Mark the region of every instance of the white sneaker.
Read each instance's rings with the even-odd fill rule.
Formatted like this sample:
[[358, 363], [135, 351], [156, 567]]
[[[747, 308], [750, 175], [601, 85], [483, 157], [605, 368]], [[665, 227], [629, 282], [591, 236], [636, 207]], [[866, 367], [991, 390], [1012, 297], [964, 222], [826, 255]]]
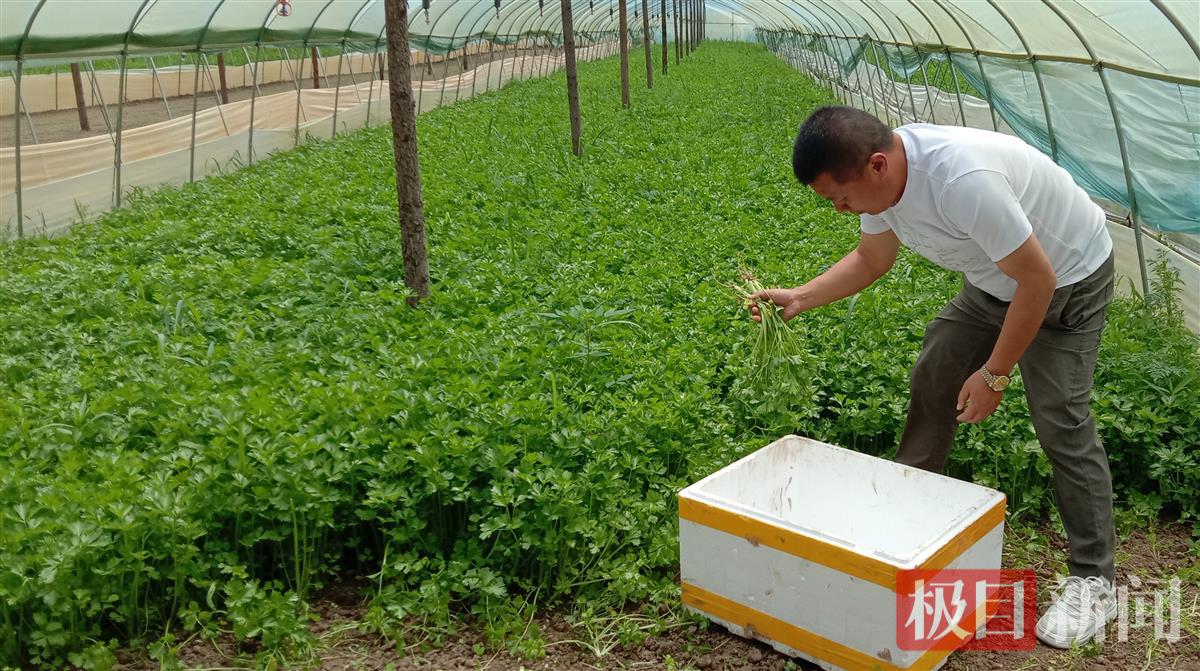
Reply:
[[1054, 648], [1068, 649], [1074, 644], [1083, 644], [1097, 635], [1117, 614], [1117, 602], [1115, 592], [1107, 579], [1096, 576], [1087, 577], [1070, 576], [1059, 579], [1060, 594], [1047, 611], [1039, 620], [1036, 627], [1037, 638], [1045, 644]]

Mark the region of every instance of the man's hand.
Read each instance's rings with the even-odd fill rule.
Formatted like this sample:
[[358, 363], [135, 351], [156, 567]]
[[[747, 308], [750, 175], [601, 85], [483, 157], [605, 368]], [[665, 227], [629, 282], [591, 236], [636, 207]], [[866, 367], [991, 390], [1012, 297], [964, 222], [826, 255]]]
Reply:
[[761, 315], [755, 301], [764, 301], [772, 303], [783, 308], [782, 317], [785, 321], [790, 320], [805, 309], [798, 289], [776, 288], [757, 292], [751, 295], [748, 300], [748, 306], [752, 319], [756, 322], [761, 322]]
[[965, 381], [959, 393], [956, 408], [960, 413], [956, 418], [959, 422], [970, 423], [977, 423], [982, 421], [992, 414], [997, 408], [1003, 396], [1003, 392], [998, 392], [991, 389], [977, 370]]

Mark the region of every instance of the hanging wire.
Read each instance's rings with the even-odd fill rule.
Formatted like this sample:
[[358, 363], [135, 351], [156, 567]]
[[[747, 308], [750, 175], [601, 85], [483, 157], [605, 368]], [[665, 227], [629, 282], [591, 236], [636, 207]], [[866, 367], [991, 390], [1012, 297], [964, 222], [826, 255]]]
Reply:
[[496, 18], [498, 19], [500, 18], [500, 14], [501, 0], [494, 0], [494, 5], [496, 14]]
[[426, 24], [430, 24], [430, 16], [429, 12], [431, 3], [431, 0], [422, 0], [422, 8], [424, 17]]

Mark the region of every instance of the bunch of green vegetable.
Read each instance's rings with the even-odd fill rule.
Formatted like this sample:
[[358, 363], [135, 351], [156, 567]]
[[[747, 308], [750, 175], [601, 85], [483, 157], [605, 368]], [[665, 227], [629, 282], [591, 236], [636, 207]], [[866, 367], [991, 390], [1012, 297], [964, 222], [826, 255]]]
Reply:
[[740, 282], [733, 285], [738, 297], [744, 302], [756, 306], [759, 317], [756, 336], [751, 349], [751, 366], [750, 379], [755, 380], [762, 378], [769, 382], [776, 375], [794, 375], [805, 362], [806, 353], [798, 330], [782, 317], [783, 309], [770, 300], [761, 297], [766, 288], [748, 267], [741, 265], [738, 271]]

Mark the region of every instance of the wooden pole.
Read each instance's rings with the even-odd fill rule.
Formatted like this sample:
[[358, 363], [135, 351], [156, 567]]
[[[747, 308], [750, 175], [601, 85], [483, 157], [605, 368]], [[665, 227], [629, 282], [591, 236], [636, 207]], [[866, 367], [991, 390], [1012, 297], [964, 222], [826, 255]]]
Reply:
[[312, 68], [313, 88], [317, 89], [321, 87], [320, 82], [320, 74], [318, 60], [318, 53], [316, 47], [312, 47], [310, 51], [311, 55]]
[[630, 107], [630, 96], [628, 50], [629, 49], [627, 5], [627, 0], [619, 0], [619, 29], [621, 90], [622, 107]]
[[654, 68], [652, 50], [648, 9], [648, 0], [642, 0], [642, 15], [643, 41], [646, 65], [647, 88], [652, 90], [653, 82], [653, 72]]
[[90, 123], [87, 114], [80, 69], [78, 63], [71, 63], [70, 66], [74, 88], [75, 97], [81, 131], [90, 131]]
[[675, 62], [678, 67], [681, 59], [681, 28], [679, 0], [672, 0], [673, 5], [674, 39]]
[[683, 0], [684, 8], [684, 18], [688, 24], [688, 28], [684, 31], [688, 36], [688, 51], [685, 55], [689, 55], [696, 50], [696, 4], [690, 0]]
[[390, 105], [393, 135], [397, 192], [405, 282], [411, 293], [407, 299], [409, 305], [414, 306], [430, 295], [429, 276], [416, 130], [416, 116], [412, 89], [407, 7], [407, 0], [385, 0], [385, 12], [388, 59]]
[[667, 26], [667, 9], [666, 0], [661, 0], [660, 5], [661, 41], [662, 42], [661, 49], [662, 73], [665, 77], [668, 71], [668, 47], [667, 43], [668, 39]]
[[564, 54], [568, 93], [568, 100], [571, 128], [571, 143], [573, 153], [578, 157], [582, 157], [583, 150], [581, 140], [581, 118], [579, 102], [575, 47], [575, 40], [573, 30], [573, 18], [571, 4], [571, 0], [561, 0]]
[[217, 55], [218, 74], [220, 85], [220, 96], [222, 104], [227, 104], [229, 100], [227, 85], [226, 65], [223, 52]]

